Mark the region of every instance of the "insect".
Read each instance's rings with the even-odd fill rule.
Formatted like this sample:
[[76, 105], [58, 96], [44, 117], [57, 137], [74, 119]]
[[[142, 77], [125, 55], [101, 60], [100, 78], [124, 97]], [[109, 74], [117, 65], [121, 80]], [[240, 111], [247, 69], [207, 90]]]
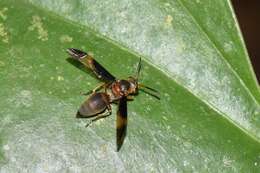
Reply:
[[[138, 83], [138, 78], [140, 73], [141, 67], [141, 58], [140, 58], [137, 69], [137, 74], [133, 77], [131, 76], [126, 79], [118, 79], [111, 74], [90, 55], [80, 50], [73, 48], [68, 48], [67, 51], [70, 56], [74, 59], [78, 60], [86, 67], [93, 71], [97, 78], [103, 81], [103, 83], [84, 95], [90, 95], [87, 99], [81, 106], [78, 111], [76, 115], [77, 118], [94, 118], [86, 126], [99, 119], [104, 118], [112, 114], [111, 103], [117, 103], [118, 105], [116, 124], [117, 137], [116, 141], [117, 145], [117, 151], [119, 151], [123, 143], [124, 139], [126, 135], [127, 127], [127, 100], [133, 100], [133, 96], [137, 94], [140, 88], [147, 89], [150, 91], [149, 93], [159, 99], [158, 91], [152, 88], [146, 86], [142, 84]], [[103, 91], [98, 91], [102, 89], [103, 87]]]

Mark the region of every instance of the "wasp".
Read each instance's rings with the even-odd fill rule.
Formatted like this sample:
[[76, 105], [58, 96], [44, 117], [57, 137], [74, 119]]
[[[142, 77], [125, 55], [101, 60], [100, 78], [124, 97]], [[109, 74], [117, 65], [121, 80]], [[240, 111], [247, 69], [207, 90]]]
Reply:
[[[123, 143], [124, 139], [126, 135], [127, 127], [127, 100], [133, 100], [133, 96], [138, 94], [138, 90], [141, 88], [144, 89], [148, 89], [150, 94], [158, 98], [159, 100], [158, 91], [152, 88], [146, 86], [142, 84], [138, 83], [138, 78], [140, 73], [141, 67], [141, 57], [137, 67], [137, 71], [134, 77], [131, 76], [126, 79], [118, 79], [110, 73], [90, 55], [80, 50], [73, 48], [68, 48], [67, 53], [74, 59], [82, 63], [86, 67], [92, 71], [99, 80], [103, 81], [103, 83], [84, 95], [90, 95], [86, 100], [80, 107], [76, 114], [76, 118], [93, 118], [86, 126], [99, 119], [104, 118], [111, 115], [112, 111], [111, 107], [111, 103], [117, 103], [118, 105], [117, 115], [116, 122], [117, 150], [115, 151], [119, 151]], [[102, 89], [103, 87], [103, 91], [99, 91]]]

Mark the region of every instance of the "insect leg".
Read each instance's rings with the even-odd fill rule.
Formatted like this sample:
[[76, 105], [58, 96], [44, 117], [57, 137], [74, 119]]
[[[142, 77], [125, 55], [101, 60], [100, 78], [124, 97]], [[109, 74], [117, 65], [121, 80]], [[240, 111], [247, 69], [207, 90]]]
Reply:
[[132, 100], [130, 101], [134, 100], [134, 96], [130, 95], [128, 95], [127, 98], [127, 100]]
[[156, 90], [143, 84], [140, 84], [139, 82], [138, 87], [138, 88], [142, 89], [144, 92], [160, 100], [160, 96], [159, 91]]
[[89, 91], [85, 93], [81, 93], [81, 95], [88, 95], [94, 93], [104, 87], [105, 87], [106, 83], [102, 83], [96, 87], [92, 90]]
[[89, 121], [91, 122], [87, 123], [85, 127], [87, 127], [93, 123], [94, 122], [100, 119], [105, 118], [111, 115], [112, 112], [111, 109], [108, 109], [108, 111], [104, 113], [99, 115], [93, 119]]

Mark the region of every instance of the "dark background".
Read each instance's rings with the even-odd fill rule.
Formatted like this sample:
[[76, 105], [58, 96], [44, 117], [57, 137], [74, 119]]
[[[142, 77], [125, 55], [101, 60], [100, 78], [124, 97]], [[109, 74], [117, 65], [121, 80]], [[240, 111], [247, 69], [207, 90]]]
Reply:
[[251, 61], [259, 83], [260, 79], [260, 46], [259, 48], [260, 42], [260, 33], [259, 35], [260, 29], [260, 0], [232, 0], [233, 5], [240, 27], [241, 30], [245, 41]]

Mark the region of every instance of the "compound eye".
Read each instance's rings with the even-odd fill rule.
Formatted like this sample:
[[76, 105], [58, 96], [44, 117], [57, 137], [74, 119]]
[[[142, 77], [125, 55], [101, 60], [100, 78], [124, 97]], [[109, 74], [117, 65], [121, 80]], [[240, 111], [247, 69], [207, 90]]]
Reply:
[[126, 92], [124, 91], [128, 91], [130, 87], [130, 83], [129, 82], [125, 80], [121, 80], [120, 83], [120, 87], [121, 91]]

